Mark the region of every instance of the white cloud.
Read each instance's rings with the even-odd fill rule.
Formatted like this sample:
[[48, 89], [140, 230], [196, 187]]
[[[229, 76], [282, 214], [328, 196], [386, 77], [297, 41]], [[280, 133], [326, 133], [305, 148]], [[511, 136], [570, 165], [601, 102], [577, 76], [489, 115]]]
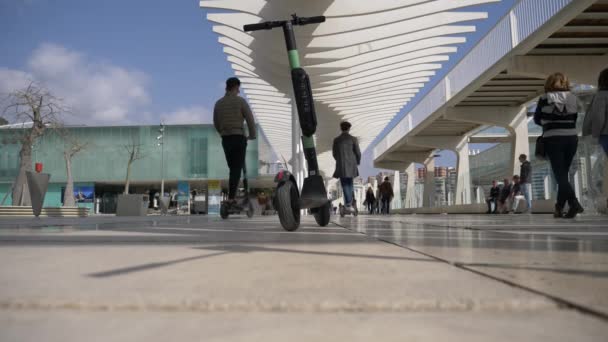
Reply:
[[27, 62], [27, 70], [23, 71], [19, 70], [0, 69], [0, 91], [7, 92], [21, 88], [30, 80], [35, 80], [43, 84], [56, 96], [63, 99], [74, 116], [65, 118], [69, 121], [75, 121], [90, 124], [109, 124], [141, 122], [138, 113], [143, 105], [149, 104], [149, 96], [146, 89], [147, 77], [144, 73], [134, 70], [130, 70], [115, 65], [95, 61], [85, 55], [54, 44], [43, 44], [34, 51]]
[[165, 114], [161, 116], [165, 123], [170, 124], [209, 124], [213, 122], [213, 116], [212, 111], [205, 107], [199, 106], [191, 106], [193, 107], [181, 108], [170, 113]]

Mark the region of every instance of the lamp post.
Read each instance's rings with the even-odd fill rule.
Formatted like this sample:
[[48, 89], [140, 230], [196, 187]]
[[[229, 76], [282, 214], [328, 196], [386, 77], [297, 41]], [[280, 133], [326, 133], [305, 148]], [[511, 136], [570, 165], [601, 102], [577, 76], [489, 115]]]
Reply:
[[161, 165], [160, 169], [161, 175], [161, 192], [159, 200], [161, 200], [164, 196], [164, 134], [165, 128], [163, 122], [161, 121], [159, 130], [157, 131], [160, 133], [157, 137], [157, 142], [158, 140], [157, 146], [161, 146]]

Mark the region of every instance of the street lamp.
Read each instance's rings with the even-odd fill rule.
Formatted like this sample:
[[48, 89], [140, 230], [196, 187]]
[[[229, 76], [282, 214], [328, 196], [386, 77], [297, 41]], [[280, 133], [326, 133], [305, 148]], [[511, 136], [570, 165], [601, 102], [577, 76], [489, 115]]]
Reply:
[[158, 140], [157, 146], [161, 146], [161, 165], [160, 169], [161, 175], [161, 192], [159, 200], [161, 200], [164, 196], [164, 134], [165, 128], [163, 122], [161, 121], [158, 131], [160, 133], [157, 137], [157, 142]]

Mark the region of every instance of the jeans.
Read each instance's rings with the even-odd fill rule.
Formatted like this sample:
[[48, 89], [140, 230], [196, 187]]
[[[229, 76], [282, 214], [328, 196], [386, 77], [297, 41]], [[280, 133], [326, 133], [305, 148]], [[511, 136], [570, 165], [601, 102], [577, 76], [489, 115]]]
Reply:
[[573, 159], [577, 150], [578, 140], [578, 136], [559, 136], [557, 137], [553, 137], [545, 138], [545, 149], [551, 165], [558, 186], [557, 205], [562, 209], [567, 201], [570, 207], [575, 206], [576, 196], [572, 186], [569, 182], [568, 174]]
[[532, 205], [531, 190], [531, 184], [529, 183], [522, 183], [521, 186], [521, 192], [524, 197], [526, 201], [527, 206], [527, 210], [531, 210]]
[[373, 214], [374, 205], [374, 201], [368, 201], [367, 203], [367, 207], [370, 215]]
[[345, 206], [350, 206], [352, 205], [353, 197], [353, 178], [340, 178], [340, 181], [343, 189], [344, 197], [344, 202]]
[[382, 211], [383, 213], [388, 215], [390, 212], [390, 198], [386, 197], [383, 197], [382, 200]]
[[236, 198], [236, 191], [240, 180], [241, 172], [245, 163], [245, 159], [247, 144], [246, 136], [241, 135], [222, 136], [222, 144], [228, 166], [230, 170], [229, 181], [229, 199], [232, 200]]
[[600, 144], [603, 148], [607, 156], [608, 156], [608, 135], [601, 135], [599, 139], [599, 142]]

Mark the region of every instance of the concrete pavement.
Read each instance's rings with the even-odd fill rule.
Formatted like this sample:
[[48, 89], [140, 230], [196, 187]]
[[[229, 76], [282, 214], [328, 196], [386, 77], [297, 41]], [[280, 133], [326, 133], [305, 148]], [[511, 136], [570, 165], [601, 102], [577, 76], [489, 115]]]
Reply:
[[[93, 217], [84, 219], [0, 220], [0, 329], [0, 341], [164, 340], [249, 341], [371, 340], [397, 340], [536, 341], [543, 338], [561, 341], [604, 341], [608, 333], [608, 322], [602, 315], [606, 299], [605, 282], [608, 271], [606, 240], [576, 236], [578, 249], [566, 244], [570, 250], [548, 249], [536, 237], [482, 230], [493, 225], [478, 218], [427, 216], [358, 217], [340, 219], [326, 228], [317, 227], [309, 216], [298, 232], [283, 232], [276, 217], [232, 218], [228, 221], [205, 217], [161, 217], [137, 218]], [[566, 286], [531, 288], [557, 273], [533, 268], [514, 271], [513, 261], [526, 262], [566, 262], [564, 268], [591, 271], [563, 273], [572, 278]], [[560, 296], [592, 312], [565, 306]], [[493, 271], [516, 275], [515, 281], [506, 281]], [[476, 244], [485, 239], [493, 240], [493, 247]], [[586, 294], [579, 298], [573, 295], [577, 288]], [[470, 227], [472, 222], [480, 223], [480, 229]], [[550, 278], [546, 285], [564, 278]], [[605, 224], [596, 230], [606, 232]]]

